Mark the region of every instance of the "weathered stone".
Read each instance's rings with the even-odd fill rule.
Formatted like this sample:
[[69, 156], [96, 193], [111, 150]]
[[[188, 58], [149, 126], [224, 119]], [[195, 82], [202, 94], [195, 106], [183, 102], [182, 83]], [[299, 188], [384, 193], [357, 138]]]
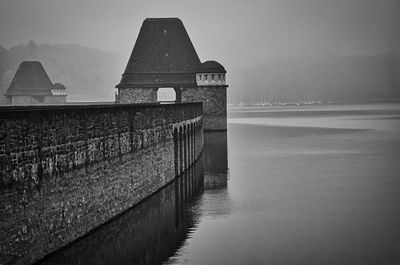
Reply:
[[134, 89], [124, 88], [120, 88], [119, 91], [119, 95], [120, 103], [143, 103], [156, 102], [157, 100], [157, 90], [156, 90], [149, 88], [138, 88]]
[[204, 129], [216, 131], [220, 130], [225, 132], [227, 128], [226, 90], [226, 86], [198, 86], [200, 87], [188, 88], [183, 88], [182, 93], [182, 102], [203, 102], [203, 107]]
[[187, 102], [202, 102], [204, 109], [204, 129], [211, 131], [226, 131], [227, 127], [226, 114], [226, 70], [221, 64], [215, 61], [208, 61], [201, 63], [182, 22], [177, 18], [149, 18], [144, 21], [124, 73], [117, 87], [119, 92], [116, 98], [119, 103], [157, 103], [157, 89], [172, 87], [175, 91], [175, 99], [176, 103]]
[[[125, 211], [173, 180], [177, 174], [176, 169], [182, 163], [186, 169], [201, 153], [203, 144], [202, 115], [202, 106], [199, 102], [189, 104], [153, 105], [114, 104], [23, 107], [0, 107], [0, 264], [22, 264], [31, 263], [78, 238], [119, 214]], [[177, 133], [186, 127], [185, 143], [177, 141]], [[179, 159], [182, 155], [176, 152], [181, 145], [186, 155], [185, 161]]]

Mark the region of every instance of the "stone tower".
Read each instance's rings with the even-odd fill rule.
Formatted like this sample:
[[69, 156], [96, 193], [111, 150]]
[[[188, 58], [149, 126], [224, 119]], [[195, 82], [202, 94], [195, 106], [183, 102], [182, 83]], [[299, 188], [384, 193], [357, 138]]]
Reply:
[[23, 61], [19, 66], [15, 75], [10, 84], [5, 96], [10, 99], [11, 104], [36, 104], [59, 103], [65, 103], [67, 95], [65, 87], [59, 83], [53, 84], [43, 66], [39, 61]]
[[[147, 18], [143, 23], [129, 60], [120, 82], [116, 87], [118, 91], [117, 100], [121, 103], [144, 103], [157, 102], [157, 92], [159, 88], [173, 88], [176, 95], [176, 103], [185, 102], [203, 102], [203, 118], [205, 130], [226, 130], [226, 88], [225, 77], [226, 71], [222, 65], [214, 61], [201, 62], [181, 20], [177, 18]], [[207, 76], [207, 80], [199, 80], [199, 76], [203, 77]]]
[[174, 18], [147, 18], [143, 23], [129, 60], [124, 73], [120, 82], [117, 86], [120, 103], [132, 103], [153, 102], [157, 101], [156, 95], [159, 88], [164, 87], [173, 87], [176, 93], [176, 101], [181, 102], [180, 92], [182, 87], [196, 87], [195, 72], [201, 63], [181, 20]]
[[204, 125], [205, 130], [219, 130], [223, 131], [227, 129], [226, 90], [227, 85], [225, 80], [226, 70], [222, 65], [215, 61], [206, 61], [200, 65], [196, 71], [196, 79], [197, 87], [185, 87], [182, 91], [182, 101], [186, 102], [199, 101], [203, 101]]
[[67, 92], [66, 88], [63, 84], [59, 83], [56, 83], [52, 85], [51, 89], [52, 97], [47, 100], [51, 103], [64, 103], [66, 102]]

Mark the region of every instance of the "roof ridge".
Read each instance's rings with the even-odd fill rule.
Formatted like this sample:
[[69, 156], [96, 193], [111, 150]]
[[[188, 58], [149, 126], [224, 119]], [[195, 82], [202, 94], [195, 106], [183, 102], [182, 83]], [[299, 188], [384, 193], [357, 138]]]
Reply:
[[167, 20], [182, 21], [177, 17], [160, 17], [156, 18], [154, 17], [151, 17], [147, 18], [143, 21], [160, 21]]

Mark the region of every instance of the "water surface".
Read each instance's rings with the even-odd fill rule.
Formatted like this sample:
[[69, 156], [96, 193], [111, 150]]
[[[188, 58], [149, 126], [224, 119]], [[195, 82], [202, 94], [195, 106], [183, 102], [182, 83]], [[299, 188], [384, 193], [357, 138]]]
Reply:
[[400, 106], [393, 104], [375, 105], [310, 106], [296, 107], [249, 107], [232, 109], [229, 113], [228, 133], [205, 133], [205, 148], [202, 157], [196, 165], [169, 185], [137, 206], [66, 248], [45, 258], [39, 264], [223, 264], [271, 264], [294, 265], [308, 264], [394, 265], [400, 263]]
[[394, 104], [378, 105], [315, 106], [282, 108], [266, 107], [238, 108], [231, 110], [228, 129], [229, 173], [226, 188], [206, 190], [193, 207], [199, 217], [198, 224], [178, 250], [165, 264], [353, 264], [400, 264], [400, 106]]

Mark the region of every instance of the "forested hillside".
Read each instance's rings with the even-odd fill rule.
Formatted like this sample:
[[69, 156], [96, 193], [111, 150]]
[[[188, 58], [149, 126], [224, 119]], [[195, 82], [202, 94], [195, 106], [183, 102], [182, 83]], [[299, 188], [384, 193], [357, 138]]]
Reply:
[[[322, 56], [273, 59], [262, 64], [244, 68], [241, 64], [227, 66], [228, 96], [229, 103], [242, 104], [293, 102], [323, 102], [342, 103], [365, 102], [400, 101], [400, 56], [395, 53], [371, 55]], [[119, 82], [127, 61], [129, 57], [115, 54], [93, 48], [70, 44], [36, 44], [32, 41], [27, 44], [18, 45], [7, 50], [0, 46], [0, 95], [4, 94], [8, 87], [20, 62], [24, 60], [37, 60], [41, 61], [53, 82], [62, 82], [67, 88], [69, 102], [80, 101], [114, 101], [114, 88]]]
[[25, 60], [37, 60], [41, 62], [49, 75], [53, 83], [58, 82], [62, 83], [66, 86], [68, 95], [68, 101], [110, 101], [114, 100], [114, 87], [119, 82], [126, 63], [122, 56], [93, 48], [70, 44], [66, 45], [62, 44], [39, 44], [31, 41], [27, 44], [22, 44], [13, 47], [8, 50], [0, 46], [0, 94], [3, 95], [7, 89], [20, 63]]

